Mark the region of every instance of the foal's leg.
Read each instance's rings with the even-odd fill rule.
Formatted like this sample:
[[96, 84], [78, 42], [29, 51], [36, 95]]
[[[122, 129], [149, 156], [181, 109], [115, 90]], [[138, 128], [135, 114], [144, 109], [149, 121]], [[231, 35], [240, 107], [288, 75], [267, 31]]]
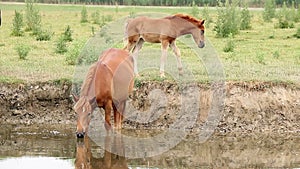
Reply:
[[161, 57], [160, 70], [160, 77], [163, 78], [165, 77], [165, 73], [164, 73], [165, 71], [164, 66], [165, 68], [165, 64], [167, 57], [167, 51], [169, 44], [169, 42], [167, 41], [163, 41], [161, 42], [162, 44], [162, 53]]
[[144, 42], [144, 41], [143, 39], [139, 39], [136, 44], [133, 50], [134, 67], [134, 72], [136, 76], [139, 76], [138, 71], [137, 62], [138, 54], [140, 50], [141, 49]]
[[183, 75], [183, 68], [181, 60], [181, 53], [179, 49], [176, 45], [175, 41], [173, 41], [170, 45], [170, 46], [174, 53], [176, 57], [178, 70], [179, 71], [179, 75]]

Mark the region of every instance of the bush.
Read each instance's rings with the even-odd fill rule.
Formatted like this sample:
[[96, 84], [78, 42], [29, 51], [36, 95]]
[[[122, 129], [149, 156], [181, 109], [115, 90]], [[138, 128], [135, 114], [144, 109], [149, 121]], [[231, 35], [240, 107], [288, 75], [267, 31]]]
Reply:
[[192, 5], [191, 15], [198, 18], [199, 14], [199, 10], [197, 5], [196, 5], [194, 1], [193, 0]]
[[202, 17], [205, 21], [205, 27], [209, 28], [211, 23], [214, 21], [212, 19], [209, 12], [211, 11], [209, 10], [207, 5], [203, 8], [202, 13]]
[[294, 34], [294, 38], [295, 37], [299, 39], [300, 37], [300, 26], [297, 30], [296, 34]]
[[284, 2], [282, 7], [279, 11], [277, 16], [278, 18], [278, 24], [274, 26], [277, 28], [285, 29], [286, 28], [294, 28], [294, 23], [293, 23], [295, 19], [296, 16], [295, 11], [292, 10], [288, 8], [287, 7], [286, 3]]
[[84, 23], [88, 22], [88, 16], [86, 6], [83, 6], [82, 10], [81, 11], [81, 21], [79, 22]]
[[[68, 65], [73, 65], [77, 64], [77, 62], [78, 58], [81, 53], [83, 47], [85, 43], [82, 41], [75, 41], [70, 47], [66, 54], [65, 53], [66, 58], [65, 60]], [[81, 61], [78, 62], [81, 63]]]
[[26, 0], [26, 22], [27, 26], [26, 30], [29, 31], [33, 31], [33, 34], [36, 35], [37, 31], [38, 33], [41, 26], [41, 16], [38, 9], [33, 5], [33, 1], [31, 0]]
[[257, 53], [256, 58], [258, 62], [259, 63], [265, 65], [266, 63], [265, 62], [265, 58], [264, 54], [260, 53]]
[[264, 21], [268, 22], [272, 22], [270, 21], [275, 17], [276, 13], [276, 7], [275, 0], [266, 0], [265, 3], [264, 7], [263, 16]]
[[19, 45], [15, 48], [18, 54], [19, 58], [20, 59], [25, 60], [28, 55], [29, 51], [30, 51], [30, 47], [26, 45], [22, 44]]
[[56, 48], [55, 52], [61, 54], [65, 53], [66, 51], [67, 53], [67, 45], [65, 40], [63, 36], [61, 36], [58, 40], [56, 44]]
[[64, 40], [69, 42], [73, 41], [72, 35], [72, 31], [69, 25], [66, 26], [68, 27], [66, 27], [64, 32], [63, 35]]
[[250, 12], [247, 6], [245, 6], [241, 12], [241, 18], [240, 29], [243, 30], [251, 29], [251, 17]]
[[215, 36], [220, 37], [228, 37], [231, 33], [233, 37], [235, 35], [239, 32], [240, 20], [239, 15], [239, 11], [237, 8], [237, 1], [232, 2], [232, 3], [230, 6], [229, 0], [226, 0], [225, 5], [221, 3], [219, 8], [218, 9], [218, 16], [216, 24], [214, 28], [214, 31], [218, 34]]
[[41, 41], [47, 41], [51, 40], [51, 39], [54, 34], [54, 32], [53, 32], [49, 29], [44, 29], [46, 30], [40, 29], [39, 30], [36, 35], [36, 40]]
[[224, 48], [223, 49], [224, 52], [233, 52], [235, 47], [234, 41], [232, 35], [229, 35], [229, 38]]
[[18, 12], [15, 9], [15, 16], [13, 20], [13, 26], [12, 33], [10, 33], [14, 36], [23, 36], [24, 34], [23, 30], [22, 29], [23, 25], [24, 25], [23, 21], [23, 17], [22, 13]]
[[96, 12], [92, 13], [92, 22], [95, 24], [100, 24], [100, 14], [98, 10]]

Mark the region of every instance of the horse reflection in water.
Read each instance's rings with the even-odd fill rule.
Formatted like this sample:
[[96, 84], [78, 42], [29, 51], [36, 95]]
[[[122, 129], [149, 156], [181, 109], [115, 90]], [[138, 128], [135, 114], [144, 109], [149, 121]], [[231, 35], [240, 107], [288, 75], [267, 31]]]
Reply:
[[[91, 150], [93, 145], [96, 144], [87, 136], [77, 142], [76, 156], [75, 165], [75, 169], [128, 169], [128, 167], [125, 156], [125, 151], [123, 142], [121, 136], [111, 136], [107, 135], [105, 138], [105, 149], [103, 157], [99, 158], [94, 157]], [[118, 154], [120, 155], [118, 155], [111, 153], [112, 150]]]

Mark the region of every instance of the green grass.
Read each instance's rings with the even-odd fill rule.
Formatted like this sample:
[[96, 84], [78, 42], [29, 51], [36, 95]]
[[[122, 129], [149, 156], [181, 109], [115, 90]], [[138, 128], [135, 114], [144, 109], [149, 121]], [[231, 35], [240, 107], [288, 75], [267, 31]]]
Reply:
[[[25, 36], [21, 37], [14, 37], [10, 35], [12, 28], [12, 22], [14, 15], [14, 10], [25, 11], [25, 5], [0, 3], [3, 14], [2, 13], [3, 20], [0, 29], [0, 82], [37, 81], [54, 81], [58, 79], [73, 79], [74, 73], [76, 77], [78, 70], [84, 70], [79, 66], [75, 67], [66, 63], [65, 59], [65, 55], [55, 53], [56, 43], [66, 26], [69, 24], [73, 32], [72, 36], [75, 41], [93, 38], [92, 27], [96, 33], [100, 31], [100, 26], [93, 24], [91, 15], [98, 10], [101, 15], [113, 15], [113, 20], [130, 15], [130, 13], [140, 14], [146, 11], [145, 8], [150, 12], [171, 14], [178, 13], [190, 13], [191, 8], [167, 8], [155, 7], [151, 8], [147, 7], [123, 7], [119, 6], [117, 14], [115, 11], [115, 7], [87, 6], [88, 16], [89, 23], [80, 23], [82, 5], [51, 5], [37, 4], [41, 14], [43, 27], [51, 29], [55, 33], [50, 41], [36, 41], [34, 36], [30, 36], [30, 32], [25, 32]], [[220, 61], [224, 68], [225, 77], [227, 81], [278, 81], [299, 84], [300, 74], [300, 40], [293, 37], [300, 24], [296, 23], [294, 29], [274, 29], [275, 20], [273, 23], [264, 23], [262, 17], [262, 11], [250, 11], [253, 16], [252, 21], [252, 29], [242, 31], [237, 35], [233, 39], [235, 47], [233, 52], [225, 53], [223, 49], [229, 39], [217, 38], [213, 32], [214, 22], [206, 31], [206, 37], [218, 54]], [[196, 81], [203, 82], [209, 81], [211, 77], [208, 76], [206, 61], [209, 60], [209, 55], [198, 56], [182, 41], [190, 40], [192, 45], [196, 46], [191, 37], [181, 37], [177, 43], [181, 51], [185, 75], [189, 72]], [[141, 80], [153, 80], [162, 81], [159, 77], [160, 49], [160, 45], [145, 43], [140, 54], [139, 63], [139, 68], [141, 71]], [[181, 79], [177, 74], [176, 61], [170, 49], [166, 69], [169, 74], [167, 79]], [[19, 44], [28, 44], [32, 48], [25, 60], [19, 60], [15, 47]], [[213, 21], [216, 21], [216, 10], [211, 9], [210, 14], [212, 14]], [[119, 42], [114, 42], [114, 46], [122, 48], [122, 38]], [[125, 28], [122, 23], [116, 31], [121, 31]], [[264, 65], [259, 61], [258, 56], [263, 56]], [[84, 77], [84, 73], [80, 73], [79, 79]], [[73, 42], [69, 42], [67, 47], [70, 47]], [[275, 52], [278, 57], [273, 57]], [[200, 52], [206, 49], [198, 49]], [[124, 32], [119, 32], [122, 36]], [[143, 70], [143, 66], [148, 68]]]

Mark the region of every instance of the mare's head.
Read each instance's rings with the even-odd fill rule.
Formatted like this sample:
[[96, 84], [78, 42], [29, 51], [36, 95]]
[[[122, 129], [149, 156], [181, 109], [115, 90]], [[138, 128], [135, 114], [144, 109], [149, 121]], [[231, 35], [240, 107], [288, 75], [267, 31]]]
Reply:
[[196, 27], [196, 28], [191, 31], [194, 41], [195, 41], [199, 48], [201, 48], [205, 47], [205, 40], [204, 35], [205, 29], [204, 24], [205, 20], [199, 20], [195, 23]]
[[78, 100], [78, 97], [74, 96], [73, 96], [76, 103], [74, 107], [74, 109], [77, 114], [77, 127], [76, 132], [77, 138], [83, 138], [87, 132], [88, 130], [89, 124], [91, 120], [91, 115], [94, 108], [93, 109], [93, 105], [95, 102], [95, 98], [93, 99], [88, 99], [88, 97], [80, 97]]

